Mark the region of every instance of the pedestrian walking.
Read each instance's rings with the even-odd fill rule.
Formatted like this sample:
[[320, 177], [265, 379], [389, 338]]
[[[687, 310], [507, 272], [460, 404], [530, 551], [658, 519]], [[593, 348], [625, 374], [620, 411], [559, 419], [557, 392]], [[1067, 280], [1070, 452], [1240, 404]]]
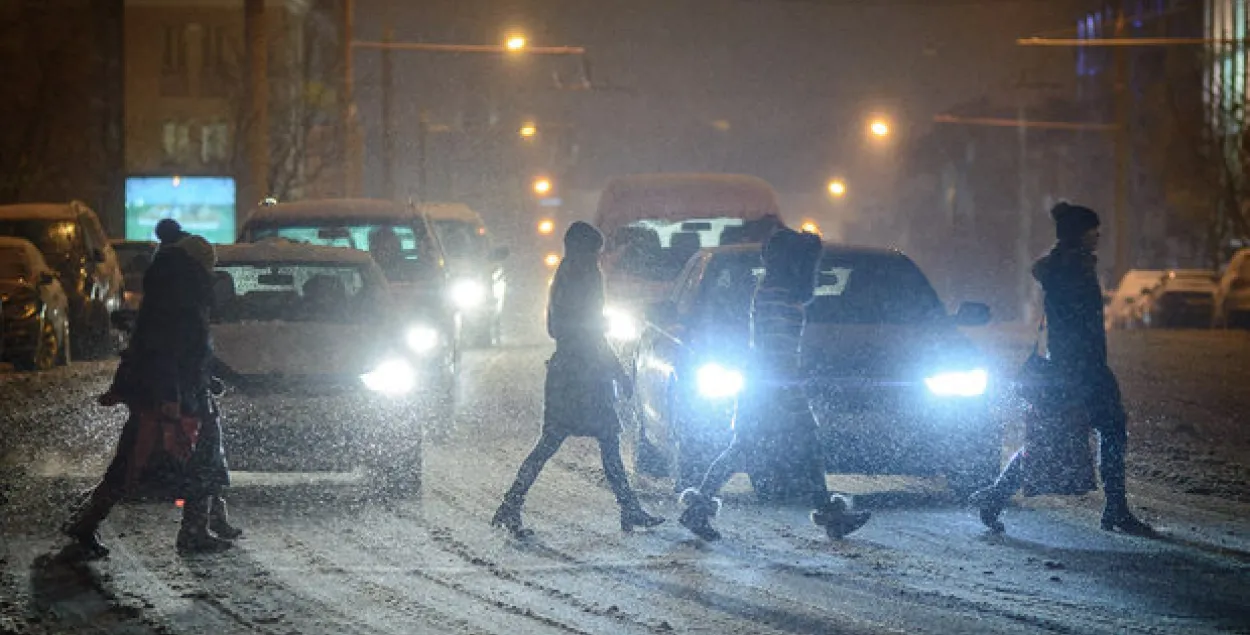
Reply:
[[982, 521], [994, 532], [1005, 531], [999, 516], [1011, 497], [1023, 488], [1025, 495], [1044, 493], [1079, 494], [1094, 489], [1089, 443], [1090, 428], [1098, 432], [1100, 457], [1098, 469], [1106, 499], [1100, 525], [1105, 530], [1145, 536], [1154, 534], [1153, 529], [1130, 513], [1126, 495], [1125, 458], [1127, 446], [1127, 416], [1116, 377], [1108, 364], [1102, 292], [1096, 270], [1096, 250], [1100, 237], [1100, 220], [1092, 209], [1061, 202], [1050, 211], [1056, 226], [1057, 243], [1033, 266], [1033, 275], [1042, 287], [1044, 302], [1043, 330], [1049, 361], [1045, 363], [1045, 398], [1032, 402], [1024, 447], [1012, 457], [993, 484], [973, 494], [971, 502], [978, 507]]
[[531, 532], [523, 526], [521, 515], [525, 497], [546, 463], [569, 437], [592, 437], [598, 441], [604, 471], [620, 509], [620, 526], [623, 531], [656, 526], [664, 522], [663, 518], [649, 514], [643, 509], [629, 483], [620, 452], [620, 422], [615, 410], [616, 386], [625, 394], [632, 392], [632, 383], [607, 342], [604, 315], [604, 283], [599, 261], [604, 239], [598, 230], [585, 222], [574, 222], [564, 236], [565, 255], [556, 271], [550, 291], [547, 313], [547, 331], [556, 343], [556, 350], [547, 363], [544, 393], [544, 416], [540, 438], [520, 467], [516, 477], [491, 522], [492, 526], [503, 527], [517, 537], [529, 536]]
[[[842, 538], [863, 526], [871, 518], [868, 512], [852, 511], [847, 498], [829, 493], [825, 479], [825, 469], [816, 434], [816, 422], [807, 397], [801, 362], [801, 340], [806, 322], [806, 305], [813, 299], [822, 246], [819, 236], [783, 228], [774, 232], [761, 250], [765, 273], [755, 289], [750, 313], [751, 335], [750, 379], [734, 415], [734, 437], [729, 447], [710, 465], [699, 488], [686, 489], [679, 498], [685, 509], [678, 521], [698, 537], [710, 541], [718, 540], [721, 534], [710, 524], [720, 507], [719, 492], [735, 472], [741, 471], [752, 452], [769, 445], [796, 453], [794, 463], [802, 472], [804, 490], [813, 504], [812, 522], [825, 530], [829, 538]], [[785, 443], [769, 443], [776, 438], [785, 439]]]
[[213, 382], [209, 369], [212, 359], [209, 331], [209, 314], [215, 253], [212, 245], [199, 236], [187, 235], [160, 248], [144, 278], [145, 298], [112, 386], [99, 400], [104, 404], [124, 403], [130, 410], [113, 458], [102, 479], [63, 530], [91, 557], [107, 556], [109, 549], [101, 542], [97, 529], [115, 505], [133, 490], [162, 449], [181, 463], [178, 494], [184, 501], [182, 524], [175, 544], [180, 552], [211, 552], [226, 549], [242, 533], [229, 523], [221, 491], [230, 482], [221, 439], [220, 415], [211, 390]]

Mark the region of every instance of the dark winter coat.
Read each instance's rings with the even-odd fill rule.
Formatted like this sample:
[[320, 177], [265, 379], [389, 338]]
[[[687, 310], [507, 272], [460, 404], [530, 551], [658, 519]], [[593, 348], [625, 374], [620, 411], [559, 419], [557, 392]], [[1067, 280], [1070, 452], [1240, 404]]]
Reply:
[[1043, 288], [1047, 346], [1051, 362], [1064, 386], [1063, 394], [1071, 405], [1083, 404], [1111, 391], [1109, 384], [1116, 383], [1108, 365], [1102, 292], [1096, 271], [1096, 256], [1078, 245], [1061, 242], [1034, 264], [1033, 274]]
[[616, 411], [614, 381], [625, 381], [624, 372], [605, 338], [606, 325], [604, 315], [604, 282], [594, 254], [569, 253], [557, 270], [550, 291], [547, 315], [547, 332], [556, 342], [556, 353], [548, 360], [544, 396], [544, 432], [570, 436], [591, 436], [600, 438], [619, 434], [620, 424]]

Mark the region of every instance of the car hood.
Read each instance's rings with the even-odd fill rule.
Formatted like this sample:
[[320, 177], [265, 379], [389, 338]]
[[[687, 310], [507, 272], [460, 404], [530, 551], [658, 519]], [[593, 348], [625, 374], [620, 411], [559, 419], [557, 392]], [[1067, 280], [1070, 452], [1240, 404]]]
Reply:
[[14, 298], [27, 297], [33, 295], [34, 286], [21, 279], [0, 279], [0, 298]]
[[304, 322], [243, 322], [211, 325], [215, 356], [234, 374], [245, 376], [318, 377], [357, 376], [371, 369], [378, 361], [384, 350], [375, 325], [351, 325]]
[[962, 332], [950, 325], [935, 323], [926, 325], [889, 325], [807, 324], [803, 339], [803, 365], [817, 380], [840, 381], [886, 381], [915, 382], [935, 373], [985, 367], [986, 361], [981, 353]]

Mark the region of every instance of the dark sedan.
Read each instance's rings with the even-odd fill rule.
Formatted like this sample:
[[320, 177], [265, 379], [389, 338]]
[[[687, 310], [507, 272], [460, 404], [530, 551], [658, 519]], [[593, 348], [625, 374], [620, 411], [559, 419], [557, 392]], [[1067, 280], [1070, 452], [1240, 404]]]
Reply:
[[23, 370], [45, 370], [70, 361], [69, 340], [70, 334], [68, 300], [59, 280], [34, 244], [24, 239], [0, 237], [0, 305], [4, 314], [0, 320], [4, 360]]
[[[1001, 429], [991, 414], [986, 393], [991, 382], [984, 359], [957, 327], [983, 325], [990, 319], [987, 306], [967, 303], [950, 316], [925, 276], [911, 260], [899, 252], [826, 244], [815, 298], [810, 305], [802, 352], [829, 473], [945, 475], [952, 490], [961, 495], [991, 480], [1000, 463]], [[640, 425], [639, 469], [654, 475], [674, 474], [677, 489], [696, 484], [702, 472], [730, 440], [736, 396], [753, 384], [748, 360], [749, 314], [752, 293], [763, 271], [757, 244], [703, 250], [687, 264], [669, 300], [651, 307], [636, 363], [635, 411]], [[754, 482], [778, 483], [778, 490], [756, 492], [765, 497], [784, 496], [788, 475], [776, 473], [776, 467], [787, 462], [759, 456], [750, 473]]]

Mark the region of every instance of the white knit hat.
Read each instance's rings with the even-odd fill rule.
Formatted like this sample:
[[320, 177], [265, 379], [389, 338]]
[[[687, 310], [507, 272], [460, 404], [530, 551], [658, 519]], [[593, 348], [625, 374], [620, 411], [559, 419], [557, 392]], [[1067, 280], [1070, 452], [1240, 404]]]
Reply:
[[212, 244], [202, 237], [197, 235], [190, 235], [176, 242], [175, 246], [183, 250], [194, 260], [207, 270], [211, 272], [215, 266], [217, 261], [215, 250]]

